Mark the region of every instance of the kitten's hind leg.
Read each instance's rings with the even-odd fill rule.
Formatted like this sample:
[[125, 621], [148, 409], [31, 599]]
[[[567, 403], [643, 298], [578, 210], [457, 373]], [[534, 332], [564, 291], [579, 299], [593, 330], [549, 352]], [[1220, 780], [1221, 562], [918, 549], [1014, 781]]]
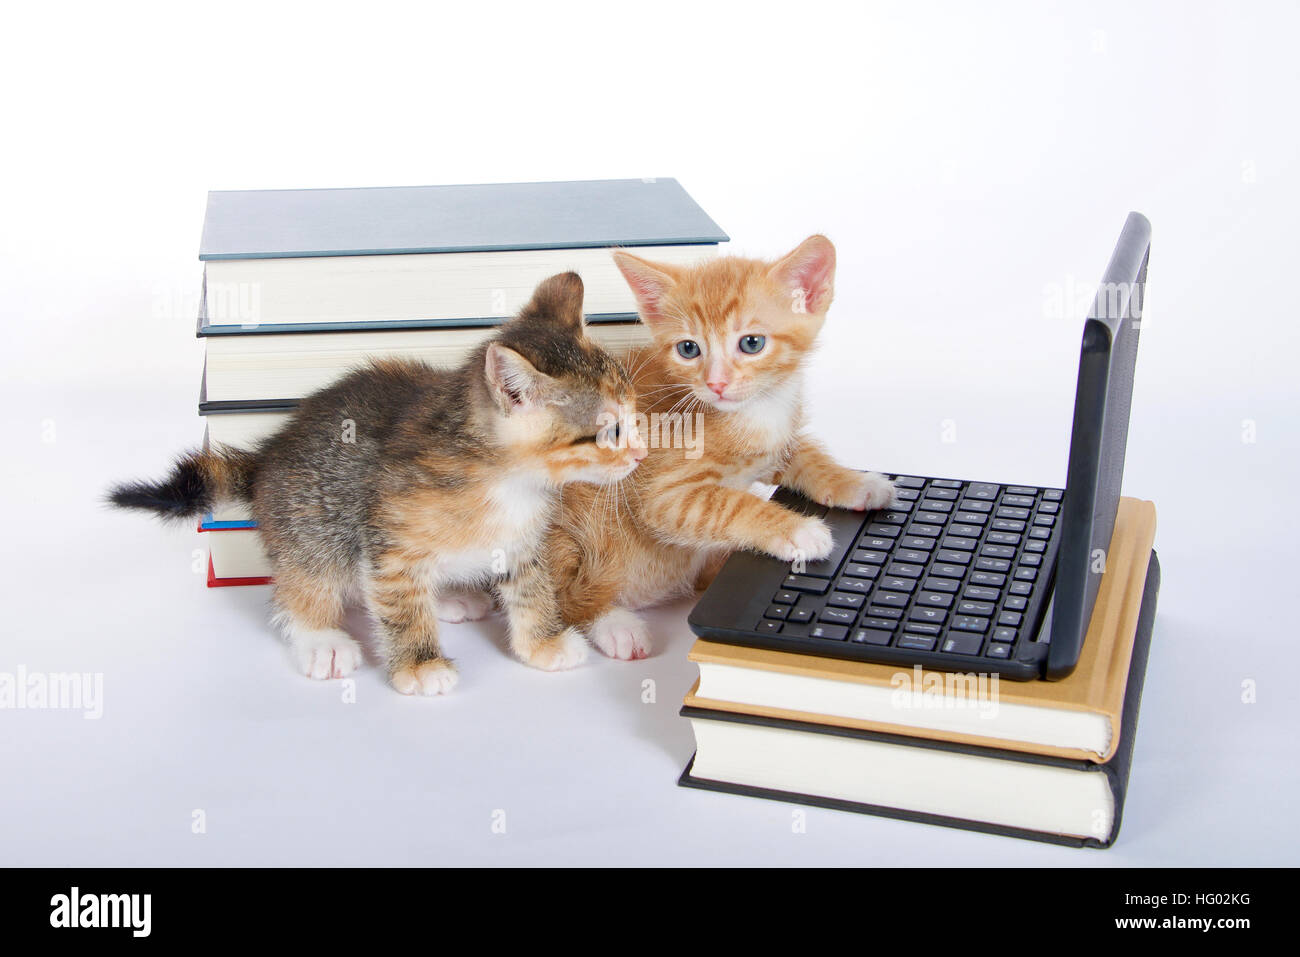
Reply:
[[458, 592], [449, 592], [440, 596], [437, 602], [437, 616], [440, 621], [451, 623], [481, 620], [489, 615], [493, 608], [493, 599], [489, 593], [478, 591], [460, 591]]
[[389, 680], [394, 689], [403, 694], [432, 696], [449, 693], [457, 685], [458, 675], [452, 662], [443, 655], [438, 640], [436, 599], [427, 581], [412, 573], [412, 566], [396, 554], [380, 555], [374, 564], [372, 574], [366, 584], [367, 603], [383, 639], [388, 661]]
[[649, 630], [644, 620], [632, 611], [616, 606], [603, 614], [594, 621], [588, 631], [591, 642], [608, 657], [623, 660], [642, 659], [648, 657], [650, 650]]
[[275, 620], [284, 633], [289, 645], [291, 657], [298, 671], [314, 679], [342, 678], [354, 672], [362, 662], [361, 646], [339, 626], [344, 618], [344, 577], [305, 573], [295, 568], [277, 567], [273, 598], [276, 607]]
[[508, 617], [510, 649], [525, 663], [549, 671], [569, 669], [580, 664], [586, 659], [587, 647], [580, 630], [575, 627], [563, 628], [550, 571], [544, 557], [539, 554], [520, 560], [496, 585]]

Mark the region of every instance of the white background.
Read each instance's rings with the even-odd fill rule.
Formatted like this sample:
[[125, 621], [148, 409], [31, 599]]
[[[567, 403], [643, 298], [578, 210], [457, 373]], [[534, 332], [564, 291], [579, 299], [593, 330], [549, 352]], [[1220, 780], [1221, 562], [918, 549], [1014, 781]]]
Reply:
[[[0, 412], [7, 542], [1, 560], [0, 668], [104, 673], [103, 719], [56, 711], [0, 711], [0, 860], [13, 864], [882, 863], [1188, 864], [1297, 862], [1295, 714], [1296, 410], [1297, 13], [1294, 4], [822, 4], [294, 4], [24, 5], [8, 11], [0, 49], [4, 141], [0, 154]], [[155, 473], [202, 434], [195, 407], [202, 351], [193, 334], [199, 232], [207, 189], [395, 185], [673, 175], [748, 254], [771, 256], [822, 230], [839, 246], [838, 298], [808, 379], [813, 425], [849, 465], [1032, 483], [1063, 482], [1081, 316], [1129, 209], [1151, 218], [1154, 238], [1124, 490], [1157, 503], [1164, 578], [1124, 828], [1112, 851], [1089, 852], [813, 809], [804, 834], [792, 833], [790, 806], [676, 788], [693, 737], [675, 710], [694, 677], [683, 604], [656, 613], [657, 654], [637, 664], [599, 660], [562, 676], [534, 672], [506, 657], [499, 621], [445, 629], [463, 681], [448, 700], [408, 700], [388, 690], [374, 662], [357, 677], [357, 704], [341, 704], [339, 686], [295, 676], [266, 619], [266, 588], [208, 590], [190, 567], [199, 536], [102, 509], [97, 500], [110, 480]], [[190, 832], [194, 810], [206, 811], [207, 833]], [[490, 831], [495, 810], [506, 811], [507, 834]], [[1257, 703], [1242, 703], [1245, 680], [1256, 682]], [[644, 680], [656, 682], [657, 701], [642, 703]]]

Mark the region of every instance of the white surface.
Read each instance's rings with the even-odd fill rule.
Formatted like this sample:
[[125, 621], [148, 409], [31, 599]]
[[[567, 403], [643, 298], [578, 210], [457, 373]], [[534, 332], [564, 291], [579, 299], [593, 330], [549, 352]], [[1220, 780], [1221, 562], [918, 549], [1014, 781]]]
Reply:
[[[10, 13], [0, 67], [8, 97], [0, 193], [0, 366], [7, 540], [1, 563], [0, 669], [103, 672], [103, 719], [58, 711], [0, 711], [0, 859], [13, 864], [623, 863], [1005, 863], [1080, 864], [1297, 863], [1294, 642], [1296, 363], [1296, 10], [1292, 5], [835, 5], [796, 5], [492, 8], [367, 5], [364, 16], [324, 17], [236, 2], [213, 20], [202, 7], [84, 8], [74, 18], [30, 4]], [[358, 673], [355, 704], [341, 704], [339, 687], [295, 676], [266, 619], [264, 590], [207, 590], [191, 563], [198, 536], [103, 510], [96, 500], [109, 480], [155, 473], [203, 432], [194, 410], [202, 352], [192, 333], [200, 272], [195, 256], [207, 188], [341, 186], [675, 175], [745, 251], [775, 255], [820, 229], [840, 248], [839, 294], [809, 381], [813, 423], [847, 463], [965, 477], [1052, 483], [1063, 479], [1082, 303], [1053, 317], [1051, 293], [1096, 282], [1128, 209], [1149, 215], [1155, 235], [1125, 490], [1157, 502], [1164, 578], [1129, 799], [1117, 847], [1095, 854], [812, 809], [804, 833], [792, 833], [792, 807], [674, 787], [693, 745], [677, 703], [692, 681], [683, 604], [655, 615], [660, 650], [641, 663], [594, 660], [574, 674], [539, 674], [506, 658], [498, 623], [447, 627], [446, 644], [461, 664], [461, 684], [447, 700], [407, 700], [387, 690], [374, 666]], [[191, 834], [192, 810], [206, 810], [207, 834]], [[1241, 703], [1244, 680], [1257, 681], [1257, 704]], [[496, 809], [506, 811], [506, 834], [491, 831]]]

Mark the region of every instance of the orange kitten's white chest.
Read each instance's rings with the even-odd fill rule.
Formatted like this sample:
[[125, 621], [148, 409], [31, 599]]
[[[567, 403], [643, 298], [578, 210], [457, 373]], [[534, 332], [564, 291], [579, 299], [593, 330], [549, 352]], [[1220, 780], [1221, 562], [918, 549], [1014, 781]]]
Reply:
[[726, 414], [722, 424], [727, 438], [735, 447], [735, 461], [739, 468], [722, 483], [737, 488], [747, 488], [753, 481], [762, 481], [766, 475], [783, 464], [802, 426], [801, 381], [794, 377], [772, 391], [749, 401], [739, 410]]

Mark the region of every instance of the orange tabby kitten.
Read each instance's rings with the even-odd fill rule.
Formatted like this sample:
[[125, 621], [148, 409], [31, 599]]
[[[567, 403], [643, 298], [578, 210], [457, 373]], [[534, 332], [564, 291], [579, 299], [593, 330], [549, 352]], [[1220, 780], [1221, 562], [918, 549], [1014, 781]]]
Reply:
[[565, 622], [583, 627], [592, 643], [610, 657], [643, 658], [649, 651], [647, 628], [631, 610], [686, 594], [713, 574], [730, 551], [749, 548], [787, 561], [824, 558], [833, 545], [827, 525], [751, 493], [753, 482], [786, 485], [823, 504], [858, 510], [882, 507], [893, 501], [893, 485], [879, 474], [854, 471], [836, 463], [818, 442], [805, 434], [800, 373], [832, 301], [836, 250], [827, 238], [816, 234], [776, 263], [728, 256], [686, 267], [651, 262], [621, 250], [614, 258], [632, 289], [655, 345], [628, 360], [641, 403], [642, 435], [652, 448], [642, 467], [612, 490], [566, 486], [562, 496], [562, 518], [551, 534], [550, 551], [561, 588], [561, 611]]

